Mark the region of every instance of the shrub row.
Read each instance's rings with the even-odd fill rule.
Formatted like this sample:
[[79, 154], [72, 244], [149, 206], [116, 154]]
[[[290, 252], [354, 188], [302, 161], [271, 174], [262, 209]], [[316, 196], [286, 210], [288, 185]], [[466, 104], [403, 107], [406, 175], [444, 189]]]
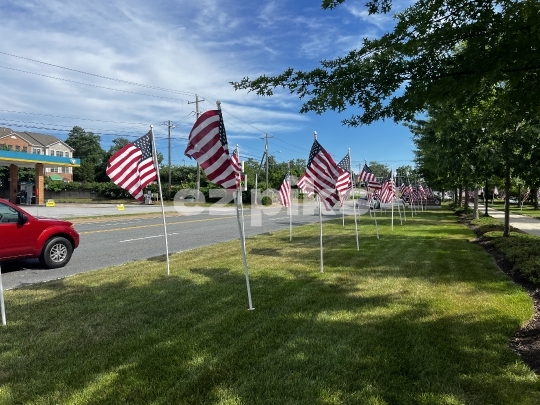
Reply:
[[481, 236], [494, 246], [498, 251], [502, 253], [512, 266], [512, 271], [517, 274], [521, 274], [534, 284], [540, 286], [540, 237], [533, 235], [524, 233], [515, 228], [511, 227], [510, 237], [503, 237], [504, 228], [502, 223], [497, 219], [489, 217], [483, 217], [479, 219], [471, 221], [471, 224], [478, 226], [476, 233]]

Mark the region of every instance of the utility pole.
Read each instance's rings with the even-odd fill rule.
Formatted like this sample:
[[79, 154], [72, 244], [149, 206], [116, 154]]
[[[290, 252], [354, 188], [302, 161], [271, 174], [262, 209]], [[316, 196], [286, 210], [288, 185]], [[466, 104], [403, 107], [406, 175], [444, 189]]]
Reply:
[[168, 195], [170, 199], [171, 193], [171, 187], [172, 183], [171, 178], [171, 129], [175, 128], [174, 124], [170, 124], [172, 123], [169, 119], [168, 122], [164, 123], [168, 128], [168, 173], [169, 177], [168, 182]]
[[269, 173], [269, 162], [268, 157], [269, 159], [268, 148], [268, 139], [270, 138], [274, 138], [274, 136], [270, 136], [266, 133], [264, 137], [261, 137], [261, 139], [265, 139], [266, 141], [265, 145], [266, 165], [266, 189], [270, 188], [269, 187], [268, 181], [269, 181], [268, 177]]
[[[200, 188], [200, 166], [198, 162], [197, 163], [197, 167], [196, 188], [196, 201], [198, 202], [199, 198]], [[195, 96], [196, 99], [195, 102], [189, 102], [188, 100], [188, 104], [195, 104], [195, 108], [196, 120], [198, 119], [200, 115], [199, 110], [199, 102], [202, 101], [206, 101], [203, 99], [199, 100], [199, 98], [197, 94]]]

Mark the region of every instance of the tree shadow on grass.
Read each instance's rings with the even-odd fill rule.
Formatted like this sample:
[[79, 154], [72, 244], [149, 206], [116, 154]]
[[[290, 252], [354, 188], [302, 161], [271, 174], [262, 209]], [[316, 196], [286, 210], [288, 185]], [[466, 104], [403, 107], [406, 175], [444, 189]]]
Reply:
[[[523, 320], [512, 310], [478, 309], [473, 313], [455, 313], [430, 300], [404, 288], [376, 294], [365, 279], [409, 279], [432, 283], [434, 287], [460, 282], [483, 295], [483, 300], [495, 299], [488, 294], [514, 294], [490, 275], [483, 259], [474, 270], [468, 267], [475, 260], [466, 241], [385, 234], [387, 245], [373, 238], [362, 240], [360, 253], [352, 241], [339, 235], [326, 238], [325, 274], [318, 273], [318, 235], [315, 230], [274, 248], [280, 251], [273, 268], [257, 270], [265, 255], [249, 256], [254, 311], [247, 311], [246, 286], [237, 242], [220, 245], [223, 265], [206, 267], [203, 259], [171, 254], [171, 276], [164, 275], [154, 265], [165, 261], [164, 255], [151, 259], [145, 267], [120, 266], [96, 274], [108, 279], [108, 272], [115, 272], [116, 281], [104, 282], [100, 276], [84, 275], [11, 291], [7, 294], [8, 324], [0, 337], [0, 384], [4, 403], [54, 402], [67, 403], [78, 397], [90, 404], [117, 403], [196, 403], [323, 404], [331, 401], [343, 403], [435, 403], [522, 404], [539, 402], [540, 384], [508, 347], [508, 342]], [[295, 262], [313, 263], [313, 272], [291, 268]], [[275, 235], [262, 235], [263, 243], [275, 241]]]
[[[538, 400], [539, 384], [508, 348], [508, 338], [520, 324], [520, 320], [507, 314], [480, 311], [476, 314], [444, 314], [428, 300], [405, 301], [406, 292], [374, 294], [362, 285], [316, 276], [300, 279], [267, 274], [258, 276], [254, 282], [255, 311], [247, 311], [243, 272], [225, 267], [211, 268], [188, 266], [189, 274], [144, 277], [136, 284], [128, 269], [122, 281], [88, 286], [61, 280], [9, 293], [8, 306], [13, 321], [3, 331], [1, 338], [0, 384], [4, 389], [4, 403], [38, 402], [46, 397], [55, 403], [69, 403], [74, 398], [85, 398], [85, 403], [216, 403], [235, 399], [242, 403], [273, 404], [279, 403], [324, 404], [330, 396], [343, 403], [475, 403], [508, 404], [533, 403]], [[182, 261], [174, 257], [174, 269]]]

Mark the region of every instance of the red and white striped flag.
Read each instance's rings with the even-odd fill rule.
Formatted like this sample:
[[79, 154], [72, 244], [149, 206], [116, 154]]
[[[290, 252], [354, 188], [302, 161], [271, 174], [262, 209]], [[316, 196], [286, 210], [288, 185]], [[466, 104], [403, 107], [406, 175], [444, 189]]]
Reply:
[[184, 154], [189, 157], [195, 159], [200, 165], [206, 175], [208, 180], [223, 187], [229, 191], [235, 191], [237, 187], [236, 172], [231, 161], [229, 153], [226, 134], [223, 120], [221, 110], [209, 110], [202, 114], [196, 121], [190, 133], [188, 143]]
[[340, 200], [340, 205], [343, 206], [345, 201], [347, 201], [350, 193], [352, 189], [351, 172], [350, 157], [348, 153], [337, 165], [345, 171], [339, 176], [336, 184], [336, 188], [339, 194]]
[[[379, 184], [376, 177], [369, 167], [365, 163], [364, 166], [362, 170], [359, 175], [359, 180], [360, 182], [373, 183]], [[368, 185], [371, 186], [371, 184]]]
[[235, 172], [236, 178], [236, 188], [240, 187], [242, 172], [241, 164], [239, 160], [239, 157], [237, 152], [237, 148], [235, 148], [232, 154], [231, 159], [231, 164]]
[[149, 184], [157, 179], [157, 171], [154, 162], [154, 156], [152, 142], [152, 130], [148, 133], [135, 141], [126, 145], [118, 151], [110, 158], [106, 169], [106, 173], [111, 179], [113, 183], [124, 189], [136, 199], [140, 201], [144, 200], [143, 190]]
[[297, 182], [297, 186], [302, 190], [302, 192], [306, 194], [310, 197], [314, 194], [314, 189], [313, 180], [308, 176], [304, 173]]
[[314, 190], [319, 196], [325, 206], [326, 210], [331, 210], [334, 205], [339, 201], [339, 196], [336, 188], [336, 184], [339, 178], [344, 172], [335, 162], [331, 156], [320, 144], [316, 139], [312, 146], [309, 157], [306, 171], [306, 175], [313, 180]]
[[420, 183], [417, 188], [419, 196], [422, 199], [426, 199], [426, 194], [424, 189]]
[[290, 173], [288, 172], [285, 177], [280, 188], [279, 192], [278, 197], [280, 204], [286, 207], [290, 207], [291, 205], [291, 190], [290, 177]]
[[383, 181], [380, 194], [381, 202], [386, 203], [390, 203], [395, 197], [396, 196], [396, 192], [394, 180], [392, 175], [392, 171], [391, 170], [387, 177]]
[[524, 194], [522, 199], [522, 203], [528, 200], [530, 193], [530, 188], [527, 188], [526, 192]]

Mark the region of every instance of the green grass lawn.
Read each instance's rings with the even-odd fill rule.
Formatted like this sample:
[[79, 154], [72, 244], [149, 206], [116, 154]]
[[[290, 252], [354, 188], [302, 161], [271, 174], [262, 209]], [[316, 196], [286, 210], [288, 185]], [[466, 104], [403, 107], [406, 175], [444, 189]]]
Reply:
[[341, 218], [324, 224], [324, 273], [319, 273], [319, 224], [295, 228], [291, 243], [288, 230], [262, 235], [246, 240], [254, 311], [249, 311], [239, 240], [171, 255], [171, 273], [168, 277], [164, 256], [5, 292], [8, 325], [0, 329], [0, 404], [413, 404], [540, 404], [540, 380], [509, 347], [509, 339], [534, 313], [530, 297], [496, 268], [493, 258], [470, 241], [475, 237], [449, 210], [425, 211], [401, 224], [397, 218], [391, 231], [389, 215], [378, 217], [380, 240], [368, 215], [360, 218], [360, 252], [356, 250], [353, 219], [348, 217], [343, 228]]

